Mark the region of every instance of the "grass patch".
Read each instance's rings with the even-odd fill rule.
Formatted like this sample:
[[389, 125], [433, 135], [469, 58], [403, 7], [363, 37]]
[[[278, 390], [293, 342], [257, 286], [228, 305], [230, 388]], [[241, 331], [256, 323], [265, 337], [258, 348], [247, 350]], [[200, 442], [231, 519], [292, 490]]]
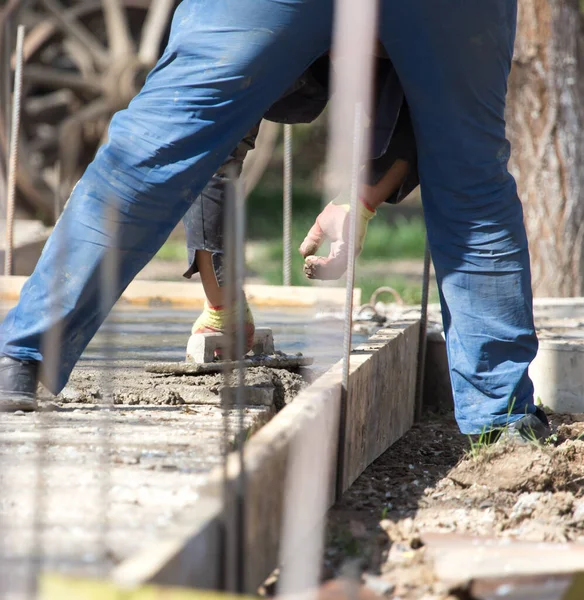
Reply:
[[155, 258], [168, 261], [181, 261], [187, 264], [187, 252], [186, 245], [184, 240], [178, 240], [170, 239], [160, 249], [156, 255]]
[[403, 217], [398, 217], [394, 224], [390, 225], [376, 218], [370, 222], [363, 250], [361, 256], [361, 260], [376, 259], [423, 259], [425, 248], [425, 224], [421, 218], [408, 220]]

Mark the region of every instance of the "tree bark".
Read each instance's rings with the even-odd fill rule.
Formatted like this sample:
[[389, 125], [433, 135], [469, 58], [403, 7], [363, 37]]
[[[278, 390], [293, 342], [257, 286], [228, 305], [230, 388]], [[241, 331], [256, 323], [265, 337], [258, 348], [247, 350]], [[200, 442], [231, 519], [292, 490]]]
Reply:
[[508, 133], [512, 146], [510, 169], [517, 180], [519, 193], [523, 203], [532, 260], [534, 291], [538, 296], [584, 296], [584, 18], [580, 8], [580, 0], [519, 0], [518, 31], [513, 68], [509, 84], [508, 109]]

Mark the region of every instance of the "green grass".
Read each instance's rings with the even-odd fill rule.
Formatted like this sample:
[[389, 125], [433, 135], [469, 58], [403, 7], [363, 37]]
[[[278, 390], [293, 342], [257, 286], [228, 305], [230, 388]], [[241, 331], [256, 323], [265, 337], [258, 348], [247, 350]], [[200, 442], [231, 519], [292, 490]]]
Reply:
[[186, 265], [187, 259], [187, 252], [185, 242], [182, 240], [176, 240], [172, 239], [167, 241], [157, 253], [156, 258], [169, 261], [183, 261]]
[[425, 226], [421, 217], [409, 221], [402, 217], [395, 220], [395, 224], [389, 225], [381, 220], [372, 220], [369, 226], [365, 243], [361, 256], [362, 260], [387, 258], [388, 259], [423, 259], [425, 247]]

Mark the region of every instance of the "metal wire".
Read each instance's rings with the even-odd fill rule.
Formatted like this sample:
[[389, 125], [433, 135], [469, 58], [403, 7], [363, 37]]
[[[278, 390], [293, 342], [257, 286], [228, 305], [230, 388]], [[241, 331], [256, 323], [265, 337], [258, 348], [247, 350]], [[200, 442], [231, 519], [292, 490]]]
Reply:
[[425, 246], [423, 276], [423, 281], [421, 305], [420, 320], [420, 329], [418, 351], [418, 360], [416, 378], [416, 421], [421, 418], [423, 410], [424, 380], [425, 372], [426, 346], [428, 305], [430, 276], [431, 254], [428, 239], [426, 238]]
[[22, 89], [23, 54], [25, 27], [19, 24], [17, 31], [16, 59], [12, 110], [9, 165], [7, 187], [6, 228], [6, 238], [4, 275], [13, 275], [13, 268], [14, 225], [16, 182], [18, 158]]
[[284, 177], [283, 186], [284, 190], [283, 203], [283, 286], [291, 286], [292, 258], [292, 198], [293, 190], [292, 186], [293, 180], [293, 134], [292, 125], [285, 124], [284, 127]]

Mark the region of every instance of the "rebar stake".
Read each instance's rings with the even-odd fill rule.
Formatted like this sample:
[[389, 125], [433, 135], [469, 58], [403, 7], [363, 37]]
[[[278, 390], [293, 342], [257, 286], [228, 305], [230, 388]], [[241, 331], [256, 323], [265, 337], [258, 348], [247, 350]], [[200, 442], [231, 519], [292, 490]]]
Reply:
[[6, 231], [6, 239], [4, 273], [6, 275], [13, 275], [14, 220], [16, 181], [17, 170], [22, 90], [23, 52], [25, 29], [24, 25], [19, 25], [17, 32], [16, 59], [14, 83], [14, 89], [12, 110], [9, 166], [7, 186]]
[[292, 189], [293, 167], [293, 142], [292, 125], [287, 125], [284, 125], [284, 176], [283, 185], [284, 189], [283, 206], [283, 286], [291, 286], [292, 254]]
[[426, 238], [424, 259], [423, 280], [422, 296], [421, 303], [420, 328], [417, 371], [416, 390], [415, 417], [417, 421], [421, 418], [423, 410], [423, 400], [424, 386], [427, 334], [427, 322], [430, 276], [431, 253], [428, 239]]

